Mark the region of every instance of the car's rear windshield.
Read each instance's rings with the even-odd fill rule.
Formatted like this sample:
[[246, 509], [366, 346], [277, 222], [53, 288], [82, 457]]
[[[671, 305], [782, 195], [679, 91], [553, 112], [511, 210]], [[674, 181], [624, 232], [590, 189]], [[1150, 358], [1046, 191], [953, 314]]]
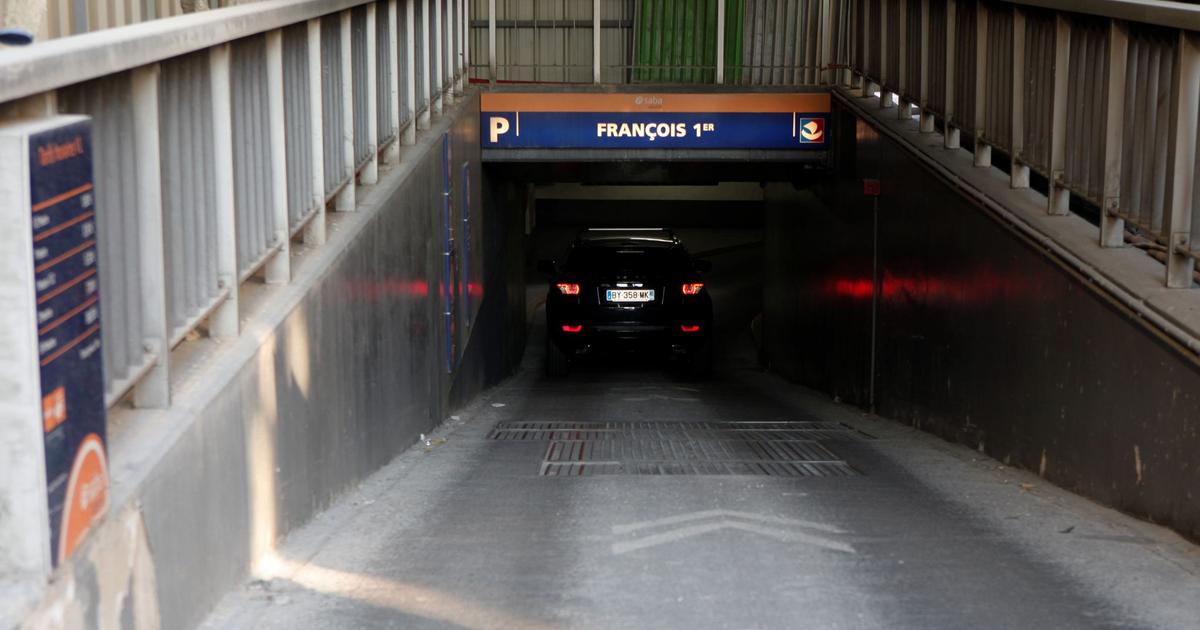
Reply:
[[591, 247], [583, 246], [572, 248], [565, 265], [569, 271], [678, 271], [687, 270], [689, 263], [688, 254], [680, 247], [640, 247], [636, 246], [622, 247], [617, 246]]

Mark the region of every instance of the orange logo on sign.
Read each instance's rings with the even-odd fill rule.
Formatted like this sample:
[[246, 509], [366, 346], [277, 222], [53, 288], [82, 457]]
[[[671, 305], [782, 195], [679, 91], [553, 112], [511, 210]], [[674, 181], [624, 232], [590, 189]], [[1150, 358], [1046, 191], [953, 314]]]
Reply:
[[815, 118], [813, 119], [800, 119], [799, 123], [800, 131], [800, 143], [820, 143], [824, 141], [824, 119]]
[[109, 481], [104, 447], [98, 435], [93, 433], [84, 438], [76, 454], [69, 477], [60, 533], [58, 554], [60, 563], [70, 557], [91, 528], [107, 511], [109, 499]]
[[67, 410], [65, 389], [63, 386], [59, 386], [43, 397], [43, 410], [44, 432], [49, 433], [62, 424], [67, 420]]

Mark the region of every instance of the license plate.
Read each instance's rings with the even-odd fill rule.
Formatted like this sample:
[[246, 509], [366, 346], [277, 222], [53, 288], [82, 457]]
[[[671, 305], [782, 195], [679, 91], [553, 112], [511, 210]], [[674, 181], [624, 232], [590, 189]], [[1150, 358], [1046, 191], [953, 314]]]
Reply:
[[606, 291], [606, 301], [619, 303], [640, 302], [649, 302], [654, 300], [654, 290], [648, 290], [610, 289]]

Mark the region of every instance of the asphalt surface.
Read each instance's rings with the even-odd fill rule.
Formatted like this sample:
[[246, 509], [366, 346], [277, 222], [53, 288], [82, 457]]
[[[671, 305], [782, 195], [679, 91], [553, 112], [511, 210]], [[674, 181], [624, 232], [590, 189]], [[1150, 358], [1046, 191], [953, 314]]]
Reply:
[[[1161, 528], [1118, 514], [967, 449], [834, 402], [758, 369], [744, 329], [752, 303], [724, 311], [721, 362], [712, 381], [689, 383], [666, 366], [644, 358], [591, 362], [561, 381], [546, 380], [541, 373], [541, 336], [532, 337], [521, 373], [490, 391], [309, 524], [290, 535], [242, 588], [229, 594], [203, 627], [257, 630], [324, 628], [1198, 628], [1200, 622], [1200, 555], [1196, 547]], [[530, 427], [558, 427], [557, 433], [525, 431]]]

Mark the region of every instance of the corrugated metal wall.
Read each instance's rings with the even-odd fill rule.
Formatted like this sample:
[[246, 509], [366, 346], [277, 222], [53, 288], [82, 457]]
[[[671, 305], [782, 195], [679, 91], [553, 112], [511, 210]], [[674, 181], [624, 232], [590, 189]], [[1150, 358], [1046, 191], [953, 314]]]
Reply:
[[314, 190], [312, 178], [313, 167], [312, 143], [310, 125], [311, 110], [309, 96], [309, 78], [307, 38], [307, 28], [304, 23], [285, 28], [283, 36], [284, 98], [286, 145], [286, 167], [288, 187], [288, 207], [289, 227], [293, 232], [323, 201], [323, 191]]
[[234, 42], [231, 69], [232, 141], [238, 272], [243, 276], [250, 272], [274, 243], [271, 142], [269, 138], [266, 49], [265, 34]]
[[1052, 12], [1036, 10], [1026, 10], [1026, 28], [1024, 116], [1023, 152], [1019, 157], [1023, 162], [1040, 171], [1047, 172], [1050, 164], [1050, 148], [1053, 96], [1053, 81], [1055, 61], [1056, 17]]
[[354, 151], [355, 167], [359, 166], [371, 157], [374, 147], [370, 145], [368, 133], [368, 115], [369, 110], [367, 78], [367, 9], [364, 4], [351, 9], [351, 49], [353, 58], [352, 67], [352, 76], [354, 131]]
[[930, 111], [944, 115], [946, 103], [946, 41], [947, 13], [945, 3], [930, 0], [928, 4], [930, 26], [929, 31], [929, 47], [928, 62], [929, 66], [928, 93], [925, 104]]
[[1107, 62], [1108, 40], [1108, 25], [1104, 21], [1092, 19], [1073, 19], [1071, 27], [1067, 101], [1066, 157], [1064, 177], [1064, 184], [1079, 194], [1096, 203], [1102, 203], [1104, 187], [1104, 152], [1099, 149], [1105, 145], [1106, 98], [1104, 78]]
[[977, 15], [975, 5], [967, 2], [958, 2], [956, 8], [955, 37], [955, 47], [954, 104], [952, 122], [971, 133], [976, 129], [975, 112], [975, 88], [978, 75], [976, 68]]
[[921, 82], [921, 54], [923, 43], [921, 39], [921, 23], [922, 17], [920, 0], [904, 0], [906, 43], [905, 76], [903, 78], [900, 92], [908, 102], [919, 103], [919, 94]]
[[1158, 236], [1163, 235], [1163, 219], [1168, 177], [1167, 164], [1169, 113], [1172, 89], [1171, 85], [1177, 39], [1169, 30], [1140, 26], [1130, 31], [1126, 86], [1124, 152], [1120, 206], [1130, 222]]
[[142, 284], [140, 244], [142, 237], [137, 216], [138, 194], [133, 174], [135, 170], [135, 126], [129, 74], [123, 74], [78, 85], [59, 92], [60, 107], [65, 111], [84, 113], [92, 116], [96, 206], [102, 210], [96, 216], [100, 287], [103, 355], [106, 392], [111, 393], [115, 382], [127, 378], [147, 360], [142, 340], [147, 337], [139, 308]]
[[190, 329], [189, 322], [210, 308], [219, 294], [217, 263], [217, 221], [215, 209], [215, 176], [213, 170], [213, 127], [208, 53], [201, 52], [170, 60], [161, 64], [159, 103], [164, 242], [166, 269], [166, 308], [172, 341], [177, 341]]
[[343, 122], [346, 116], [353, 116], [353, 111], [344, 111], [342, 95], [343, 81], [351, 78], [342, 76], [342, 52], [340, 40], [340, 24], [337, 16], [331, 16], [321, 20], [322, 90], [323, 141], [325, 189], [326, 196], [338, 189], [340, 185], [349, 178], [350, 166], [346, 164], [342, 146], [343, 138]]
[[1012, 71], [1013, 21], [1012, 7], [1006, 4], [992, 2], [987, 5], [987, 40], [985, 97], [986, 107], [982, 126], [983, 138], [989, 144], [1008, 151], [1011, 147], [1013, 78]]

